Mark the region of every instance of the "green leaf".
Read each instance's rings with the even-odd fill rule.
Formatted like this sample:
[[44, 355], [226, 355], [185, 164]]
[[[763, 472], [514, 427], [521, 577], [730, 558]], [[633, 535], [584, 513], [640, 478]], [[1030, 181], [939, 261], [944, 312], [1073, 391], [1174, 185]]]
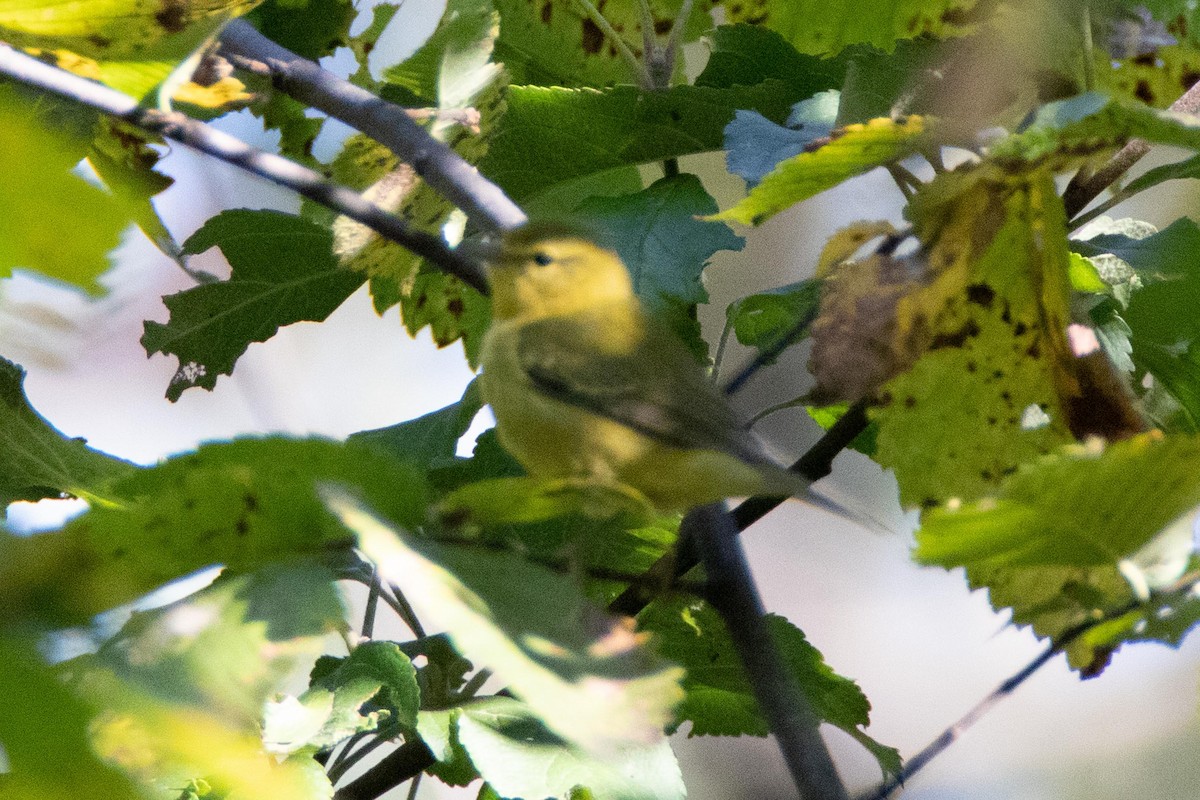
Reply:
[[37, 104], [25, 100], [20, 92], [8, 85], [0, 86], [0, 152], [5, 153], [5, 178], [0, 188], [0, 277], [8, 277], [15, 268], [30, 269], [98, 295], [103, 290], [96, 279], [110, 267], [108, 252], [117, 246], [131, 216], [123, 202], [70, 171], [85, 154], [79, 137], [62, 134], [61, 120], [52, 114], [39, 115]]
[[717, 205], [694, 174], [681, 174], [661, 179], [637, 194], [608, 198], [592, 198], [579, 207], [578, 213], [604, 231], [632, 274], [635, 291], [652, 312], [671, 301], [689, 305], [707, 302], [708, 296], [701, 279], [702, 272], [714, 254], [721, 250], [739, 251], [745, 243], [726, 226], [697, 220], [697, 216], [713, 213]]
[[222, 576], [212, 586], [166, 607], [135, 613], [117, 635], [106, 642], [94, 656], [86, 658], [81, 673], [94, 669], [107, 669], [121, 681], [164, 700], [201, 707], [247, 729], [257, 728], [265, 699], [275, 693], [299, 661], [318, 655], [324, 635], [345, 629], [345, 608], [334, 582], [336, 575], [314, 563], [271, 564], [247, 575]]
[[761, 352], [777, 345], [784, 336], [790, 336], [794, 343], [807, 337], [812, 321], [816, 319], [820, 298], [822, 281], [814, 278], [805, 280], [742, 298], [730, 304], [725, 313], [739, 343], [756, 348]]
[[914, 116], [897, 120], [883, 118], [839, 129], [828, 143], [815, 150], [802, 153], [780, 163], [756, 185], [742, 201], [712, 218], [756, 225], [793, 205], [878, 166], [901, 159], [920, 148], [927, 136], [926, 123], [922, 117]]
[[[688, 672], [684, 682], [685, 698], [677, 710], [676, 725], [691, 721], [690, 736], [723, 735], [767, 736], [771, 729], [760, 711], [738, 655], [720, 617], [707, 603], [688, 599], [658, 599], [639, 615], [639, 627], [657, 634], [662, 654], [680, 663]], [[869, 724], [870, 703], [855, 682], [835, 673], [799, 629], [778, 615], [767, 615], [768, 623], [789, 670], [820, 720], [839, 727], [869, 749], [878, 760], [885, 776], [897, 774], [901, 764], [898, 751], [875, 742], [860, 729]]]
[[325, 656], [318, 660], [311, 677], [311, 687], [298, 697], [288, 696], [271, 702], [267, 707], [264, 739], [273, 751], [290, 753], [305, 748], [324, 749], [358, 732], [378, 729], [382, 722], [411, 733], [416, 733], [417, 711], [421, 700], [416, 671], [410, 659], [393, 642], [369, 641], [356, 646], [345, 658]]
[[31, 407], [23, 389], [24, 369], [0, 357], [0, 509], [17, 500], [33, 501], [70, 494], [96, 500], [112, 497], [107, 491], [112, 483], [134, 469], [132, 464], [89, 448], [83, 439], [65, 437]]
[[815, 55], [832, 55], [853, 44], [868, 44], [890, 53], [899, 40], [929, 35], [941, 38], [959, 36], [975, 31], [971, 13], [977, 0], [868, 0], [829, 2], [814, 0], [757, 0], [748, 3], [737, 0], [719, 0], [729, 23], [749, 21], [778, 32], [800, 52]]
[[1182, 514], [1200, 504], [1200, 477], [1193, 468], [1200, 453], [1200, 438], [1143, 436], [1110, 445], [1107, 449], [1081, 445], [1044, 458], [1018, 472], [1002, 484], [996, 496], [954, 509], [936, 509], [926, 515], [917, 537], [916, 558], [924, 563], [951, 566], [1013, 567], [1045, 565], [1084, 567], [1112, 565], [1135, 552]]
[[529, 706], [514, 699], [497, 697], [439, 714], [445, 720], [439, 726], [453, 729], [453, 741], [465, 752], [481, 777], [502, 798], [567, 797], [588, 789], [590, 796], [634, 800], [681, 800], [686, 794], [678, 764], [667, 742], [623, 748], [606, 756], [591, 755], [559, 737], [546, 726]]
[[479, 774], [466, 751], [459, 740], [457, 722], [463, 711], [460, 707], [446, 710], [422, 710], [418, 719], [418, 727], [419, 735], [433, 754], [436, 761], [427, 771], [450, 786], [466, 786], [479, 778]]
[[[1011, 608], [1014, 623], [1031, 625], [1039, 636], [1052, 638], [1124, 607], [1135, 597], [1134, 585], [1141, 594], [1182, 574], [1193, 548], [1191, 526], [1195, 506], [1200, 505], [1200, 483], [1193, 468], [1200, 450], [1200, 437], [1145, 435], [1107, 446], [1072, 446], [1020, 470], [1001, 485], [995, 496], [955, 508], [937, 509], [927, 514], [917, 537], [916, 557], [925, 563], [965, 567], [972, 587], [987, 588], [994, 608]], [[1137, 620], [1150, 621], [1158, 617], [1157, 602], [1150, 602], [1115, 628], [1108, 624], [1068, 647], [1069, 662], [1086, 675], [1098, 674], [1119, 642], [1135, 640], [1144, 626]], [[1191, 627], [1184, 616], [1176, 635]], [[1161, 628], [1163, 641], [1171, 640]]]
[[331, 571], [310, 563], [274, 564], [250, 575], [222, 576], [210, 587], [170, 605], [134, 615], [118, 635], [106, 642], [95, 655], [82, 657], [66, 665], [72, 684], [82, 696], [107, 711], [94, 722], [95, 749], [146, 782], [181, 785], [190, 779], [202, 779], [217, 792], [230, 794], [287, 792], [285, 796], [327, 798], [331, 793], [327, 779], [314, 782], [298, 762], [277, 765], [264, 749], [260, 728], [264, 702], [281, 688], [297, 665], [319, 654], [326, 634], [345, 628], [343, 604]]
[[1196, 320], [1194, 311], [1200, 296], [1200, 271], [1196, 267], [1193, 248], [1200, 246], [1200, 226], [1186, 217], [1178, 220], [1164, 230], [1143, 239], [1130, 239], [1120, 243], [1107, 236], [1097, 237], [1087, 242], [1117, 256], [1134, 268], [1146, 285], [1133, 293], [1124, 317], [1133, 331], [1135, 354], [1140, 343], [1151, 343], [1168, 346], [1200, 338], [1200, 324]]
[[347, 46], [350, 41], [349, 30], [358, 13], [351, 0], [268, 0], [251, 13], [251, 19], [267, 38], [301, 56], [314, 61], [334, 53], [337, 48]]
[[324, 321], [362, 282], [362, 276], [340, 268], [331, 251], [332, 239], [329, 231], [298, 217], [272, 211], [231, 210], [213, 217], [184, 243], [184, 253], [193, 254], [218, 246], [233, 268], [230, 280], [196, 287], [163, 299], [172, 314], [168, 324], [146, 321], [142, 344], [149, 355], [160, 352], [178, 357], [180, 366], [167, 388], [167, 398], [175, 402], [186, 388], [197, 386], [212, 390], [220, 374], [230, 375], [237, 360], [252, 342], [265, 342], [282, 326], [301, 321]]
[[[498, 0], [496, 6], [502, 18], [496, 57], [512, 72], [514, 83], [531, 85], [577, 87], [638, 83], [638, 76], [601, 29], [578, 4], [569, 0]], [[636, 52], [641, 52], [642, 34], [641, 0], [609, 0], [599, 8], [604, 17]], [[651, 0], [649, 4], [656, 34], [668, 30], [678, 13], [682, 0]], [[711, 26], [711, 19], [703, 3], [694, 6], [684, 31], [683, 41], [692, 41]]]
[[425, 519], [425, 487], [419, 472], [370, 448], [317, 439], [295, 440], [278, 437], [208, 445], [155, 467], [132, 472], [111, 485], [112, 496], [132, 499], [119, 505], [97, 505], [60, 531], [26, 537], [0, 535], [0, 624], [38, 620], [59, 627], [78, 623], [97, 613], [129, 601], [165, 583], [211, 565], [224, 564], [230, 569], [245, 570], [295, 555], [321, 553], [346, 541], [346, 534], [315, 497], [314, 483], [327, 480], [358, 487], [383, 514], [403, 525], [418, 525]]
[[[399, 94], [410, 102], [436, 102], [437, 109], [428, 130], [470, 163], [478, 163], [488, 149], [497, 124], [506, 110], [507, 72], [491, 59], [497, 31], [497, 15], [487, 0], [456, 0], [448, 4], [431, 45], [422, 49], [410, 60], [386, 73], [392, 81], [381, 89], [385, 99]], [[396, 244], [345, 218], [334, 222], [335, 250], [346, 267], [369, 274], [375, 309], [381, 313], [399, 302], [403, 321], [411, 335], [428, 326], [440, 347], [462, 339], [470, 363], [475, 364], [482, 335], [490, 320], [490, 306], [477, 292]], [[418, 179], [414, 172], [386, 148], [362, 136], [351, 137], [334, 164], [334, 176], [353, 187], [365, 189], [364, 195], [432, 234], [439, 235], [454, 206]]]
[[1195, 150], [1200, 149], [1200, 122], [1192, 115], [1152, 109], [1140, 104], [1111, 100], [1105, 95], [1093, 92], [1048, 104], [1040, 108], [1026, 130], [1003, 139], [991, 148], [990, 157], [999, 163], [1042, 162], [1055, 169], [1066, 169], [1078, 163], [1080, 159], [1118, 146], [1133, 138], [1141, 138], [1153, 143], [1174, 145]]
[[[385, 70], [382, 76], [392, 92], [398, 88], [407, 93], [410, 104], [434, 107], [457, 107], [457, 102], [449, 102], [442, 82], [456, 73], [472, 73], [487, 64], [496, 34], [497, 14], [490, 0], [450, 0], [435, 32], [415, 53], [401, 63]], [[487, 42], [488, 46], [481, 49], [480, 42]]]
[[400, 9], [398, 4], [382, 2], [375, 5], [372, 9], [372, 21], [362, 32], [350, 38], [349, 47], [354, 54], [359, 66], [357, 71], [348, 79], [354, 84], [373, 91], [378, 89], [377, 83], [371, 74], [369, 63], [369, 58], [382, 34]]
[[7, 761], [5, 774], [0, 781], [6, 798], [25, 800], [47, 800], [71, 795], [99, 800], [139, 800], [144, 796], [137, 784], [121, 771], [97, 757], [91, 745], [88, 727], [94, 711], [68, 689], [41, 659], [35, 642], [11, 636], [0, 637], [0, 656], [5, 666], [0, 672], [0, 741]]
[[556, 734], [590, 751], [657, 742], [679, 696], [680, 670], [656, 660], [629, 630], [586, 604], [573, 580], [529, 563], [513, 554], [445, 547], [398, 532], [337, 490], [325, 489], [328, 506], [358, 535], [360, 549], [377, 564], [383, 578], [403, 582], [409, 599], [426, 623], [446, 630], [462, 655], [493, 670]]
[[840, 88], [845, 78], [847, 65], [845, 58], [826, 59], [801, 54], [777, 32], [761, 26], [742, 24], [719, 26], [705, 37], [711, 52], [703, 70], [695, 81], [695, 85], [717, 88], [729, 88], [737, 85], [750, 86], [774, 79], [790, 84], [797, 100], [828, 90]]
[[[900, 283], [876, 287], [874, 296], [849, 295], [835, 304], [829, 295], [830, 328], [825, 328], [826, 302], [814, 331], [813, 361], [826, 370], [818, 355], [843, 352], [850, 366], [863, 369], [855, 357], [878, 358], [880, 353], [899, 349], [885, 366], [893, 376], [877, 391], [881, 402], [870, 414], [879, 424], [877, 460], [897, 472], [902, 504], [931, 506], [955, 497], [967, 500], [989, 493], [1014, 468], [1088, 432], [1099, 404], [1127, 402], [1087, 383], [1066, 339], [1069, 291], [1064, 213], [1048, 173], [990, 175], [984, 173], [950, 172], [926, 187], [909, 209], [923, 241], [932, 243], [932, 250], [920, 259], [926, 274], [910, 274], [906, 263], [878, 267]], [[834, 289], [853, 284], [842, 272], [871, 262], [841, 266], [829, 283]], [[837, 361], [830, 359], [829, 371], [837, 370]]]
[[527, 202], [560, 182], [620, 167], [722, 149], [723, 131], [738, 109], [752, 109], [775, 121], [783, 121], [796, 97], [781, 81], [767, 81], [757, 86], [723, 89], [695, 86], [680, 86], [646, 95], [633, 87], [618, 87], [603, 91], [527, 86], [510, 88], [506, 116], [480, 168], [519, 202]]
[[452, 464], [456, 458], [457, 443], [467, 431], [483, 404], [477, 381], [472, 381], [459, 402], [412, 420], [383, 428], [358, 432], [350, 436], [348, 441], [379, 447], [397, 459], [425, 469], [431, 469]]
[[180, 64], [199, 49], [230, 20], [249, 11], [262, 0], [198, 0], [166, 7], [137, 0], [81, 0], [69, 3], [56, 3], [45, 0], [7, 0], [0, 9], [0, 38], [19, 47], [69, 51], [83, 58], [60, 58], [60, 65], [94, 78], [138, 99], [146, 98], [153, 89], [168, 79]]

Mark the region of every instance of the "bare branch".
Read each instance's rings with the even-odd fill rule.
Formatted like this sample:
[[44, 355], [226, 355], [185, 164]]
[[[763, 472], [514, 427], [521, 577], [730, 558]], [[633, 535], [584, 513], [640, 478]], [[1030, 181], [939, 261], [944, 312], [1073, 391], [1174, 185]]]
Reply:
[[436, 140], [410, 118], [407, 110], [343, 79], [266, 38], [245, 20], [235, 20], [226, 27], [220, 36], [222, 54], [236, 61], [247, 59], [265, 66], [276, 88], [304, 104], [320, 110], [362, 132], [389, 148], [434, 189], [466, 213], [469, 218], [487, 230], [502, 231], [518, 227], [527, 221], [526, 215], [500, 188], [482, 176], [477, 169], [443, 143]]
[[281, 157], [255, 149], [238, 139], [179, 113], [167, 113], [140, 107], [134, 99], [109, 88], [41, 62], [0, 43], [0, 72], [22, 83], [114, 116], [140, 128], [179, 142], [292, 190], [366, 226], [418, 254], [482, 292], [486, 292], [486, 280], [479, 265], [447, 247], [440, 238], [412, 228], [400, 218], [365, 200], [356, 191], [330, 181], [318, 173]]

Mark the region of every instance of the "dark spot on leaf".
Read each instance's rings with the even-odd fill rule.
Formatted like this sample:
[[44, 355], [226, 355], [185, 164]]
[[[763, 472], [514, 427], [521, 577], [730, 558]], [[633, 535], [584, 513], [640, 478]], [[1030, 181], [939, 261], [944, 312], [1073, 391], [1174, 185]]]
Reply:
[[423, 294], [418, 297], [416, 301], [415, 306], [418, 310], [423, 308], [427, 301], [427, 295]]
[[905, 399], [904, 403], [906, 408], [912, 408], [916, 405], [916, 401], [913, 396], [909, 395]]
[[111, 39], [98, 34], [91, 34], [86, 38], [89, 42], [101, 48], [106, 48], [112, 45]]
[[178, 0], [166, 0], [163, 7], [155, 16], [155, 20], [169, 33], [178, 33], [186, 27], [187, 4]]
[[995, 297], [995, 291], [989, 286], [985, 284], [973, 284], [967, 287], [967, 298], [969, 302], [982, 307], [986, 309], [990, 309]]
[[1012, 399], [1011, 394], [1007, 391], [1002, 391], [1000, 394], [1001, 399], [1007, 404], [1011, 405]]
[[541, 9], [541, 20], [543, 24], [550, 25], [552, 20], [553, 3], [549, 0], [545, 0]]
[[244, 517], [237, 519], [235, 526], [235, 530], [238, 536], [245, 536], [249, 531], [249, 525], [248, 520]]
[[743, 6], [739, 3], [735, 3], [730, 7], [730, 11], [731, 15], [735, 18], [743, 13]]
[[1035, 339], [1026, 351], [1026, 354], [1031, 358], [1036, 359], [1040, 357], [1040, 343]]
[[920, 505], [924, 508], [931, 509], [937, 507], [938, 503], [936, 499], [930, 498], [926, 498], [921, 501]]
[[963, 26], [971, 23], [971, 17], [965, 9], [957, 8], [951, 8], [943, 11], [940, 16], [940, 21], [946, 25], [955, 26]]
[[993, 416], [989, 416], [987, 419], [987, 424], [991, 426], [995, 426], [998, 422], [997, 418]]
[[1139, 79], [1134, 90], [1134, 95], [1143, 102], [1148, 104], [1152, 104], [1154, 99], [1154, 94], [1147, 81], [1143, 79]]
[[243, 502], [246, 509], [250, 512], [256, 511], [258, 507], [258, 500], [254, 495], [248, 494], [243, 497]]
[[881, 405], [886, 406], [891, 404], [893, 400], [893, 395], [889, 392], [884, 392], [879, 399]]
[[682, 120], [682, 116], [677, 109], [672, 109], [669, 114], [672, 121], [679, 124]]
[[1186, 68], [1182, 71], [1180, 79], [1181, 89], [1185, 90], [1190, 88], [1198, 81], [1200, 81], [1200, 72]]
[[604, 35], [600, 28], [590, 18], [582, 20], [582, 45], [585, 52], [595, 55], [601, 51], [604, 41]]
[[196, 502], [194, 498], [189, 497], [183, 500], [182, 507], [186, 510], [192, 510], [196, 507]]
[[991, 472], [987, 470], [983, 470], [980, 474], [981, 479], [985, 481], [985, 482], [989, 482], [993, 480], [993, 476]]
[[976, 362], [972, 361], [968, 361], [966, 365], [966, 370], [970, 373], [975, 373], [977, 370], [977, 366]]
[[1019, 421], [1017, 417], [1013, 416], [1008, 418], [1008, 424], [1012, 426], [1016, 426]]
[[978, 324], [973, 320], [969, 320], [959, 331], [949, 334], [940, 334], [934, 338], [929, 347], [930, 351], [945, 348], [961, 348], [968, 339], [979, 335], [980, 331]]
[[1150, 52], [1141, 54], [1132, 59], [1132, 63], [1143, 66], [1154, 67], [1155, 65], [1157, 55], [1155, 50]]
[[1015, 336], [1022, 336], [1027, 332], [1028, 328], [1025, 324], [1026, 323], [1018, 321], [1014, 327], [1013, 331]]
[[993, 379], [998, 380], [1002, 380], [1005, 375], [1002, 370], [996, 369], [998, 370], [993, 371], [992, 375]]
[[456, 298], [451, 300], [447, 304], [447, 309], [449, 313], [456, 317], [461, 316], [465, 310], [465, 306], [462, 300]]
[[1116, 646], [1108, 645], [1110, 646], [1097, 647], [1090, 662], [1080, 669], [1080, 678], [1085, 680], [1096, 677], [1107, 667], [1111, 660], [1113, 653], [1117, 650]]
[[124, 557], [127, 553], [126, 548], [122, 547], [117, 547], [112, 553], [112, 557], [115, 559], [119, 559]]
[[1003, 310], [1002, 309], [1001, 320], [1006, 324], [1011, 323], [1011, 316], [1010, 309], [1007, 302], [1005, 302]]
[[670, 30], [672, 26], [671, 20], [667, 19], [659, 19], [654, 21], [654, 29], [656, 34], [661, 35], [667, 34]]

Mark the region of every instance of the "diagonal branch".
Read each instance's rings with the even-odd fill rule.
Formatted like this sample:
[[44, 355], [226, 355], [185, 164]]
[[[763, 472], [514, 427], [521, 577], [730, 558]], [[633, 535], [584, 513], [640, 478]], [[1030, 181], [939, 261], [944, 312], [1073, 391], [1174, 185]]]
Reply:
[[[1004, 681], [918, 753], [906, 761], [900, 772], [874, 790], [859, 796], [856, 800], [885, 800], [908, 780], [944, 751], [1000, 702], [1016, 691], [1023, 683], [1077, 640], [1096, 627], [1121, 617], [1146, 605], [1143, 600], [1135, 600], [1087, 620], [1063, 632], [1045, 650], [1019, 671]], [[1174, 584], [1156, 593], [1159, 598], [1182, 597], [1193, 592], [1200, 579], [1200, 574], [1192, 572], [1180, 577]]]
[[478, 225], [488, 230], [501, 231], [518, 227], [527, 221], [526, 215], [500, 188], [482, 176], [477, 169], [443, 143], [436, 140], [410, 118], [406, 109], [391, 103], [343, 79], [266, 38], [245, 20], [235, 20], [226, 27], [220, 36], [222, 54], [233, 57], [234, 62], [245, 60], [262, 65], [268, 71], [275, 87], [286, 94], [347, 124], [386, 146], [407, 163], [434, 189], [463, 211]]
[[177, 112], [166, 113], [141, 107], [134, 99], [112, 89], [43, 63], [0, 43], [0, 72], [22, 83], [113, 116], [142, 129], [182, 143], [296, 192], [376, 231], [381, 235], [428, 259], [442, 269], [481, 291], [486, 293], [486, 279], [477, 263], [448, 248], [440, 238], [412, 228], [400, 218], [365, 200], [355, 191], [333, 182], [316, 172], [279, 156], [255, 149], [235, 137], [203, 124]]

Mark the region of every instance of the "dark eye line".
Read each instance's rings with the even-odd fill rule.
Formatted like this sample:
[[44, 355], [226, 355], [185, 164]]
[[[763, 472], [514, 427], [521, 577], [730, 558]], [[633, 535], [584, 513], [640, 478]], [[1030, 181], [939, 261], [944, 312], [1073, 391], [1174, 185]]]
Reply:
[[547, 253], [543, 251], [535, 252], [533, 259], [536, 264], [540, 266], [547, 266], [553, 263], [553, 258]]

